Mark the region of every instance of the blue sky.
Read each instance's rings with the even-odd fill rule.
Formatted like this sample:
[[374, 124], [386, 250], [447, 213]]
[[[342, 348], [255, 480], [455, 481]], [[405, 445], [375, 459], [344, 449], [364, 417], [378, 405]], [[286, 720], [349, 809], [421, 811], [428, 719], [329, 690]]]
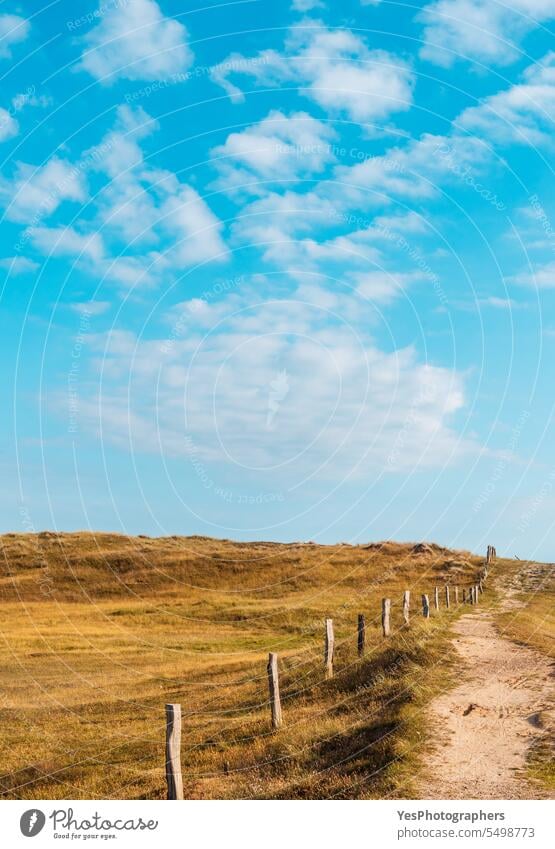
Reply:
[[114, 0], [76, 5], [60, 0], [37, 10], [34, 4], [3, 2], [0, 7], [0, 135], [2, 416], [0, 522], [2, 531], [87, 528], [151, 534], [202, 534], [241, 539], [352, 541], [383, 538], [428, 539], [480, 551], [493, 542], [500, 553], [553, 560], [555, 501], [552, 365], [555, 346], [555, 248], [552, 156], [555, 97], [554, 7], [552, 0], [441, 0], [409, 4], [375, 0], [211, 3], [196, 7], [167, 0]]

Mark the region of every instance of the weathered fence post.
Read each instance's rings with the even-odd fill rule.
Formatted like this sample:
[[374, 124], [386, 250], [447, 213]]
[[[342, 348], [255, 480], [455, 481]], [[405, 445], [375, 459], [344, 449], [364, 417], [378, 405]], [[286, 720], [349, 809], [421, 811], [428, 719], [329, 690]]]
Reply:
[[437, 611], [439, 608], [439, 588], [435, 586], [434, 593], [434, 606]]
[[167, 796], [168, 800], [183, 800], [183, 790], [180, 753], [181, 747], [181, 704], [166, 704], [166, 768]]
[[459, 589], [458, 585], [454, 587], [454, 595], [455, 605], [457, 605], [458, 607], [459, 601]]
[[333, 677], [333, 666], [334, 644], [334, 638], [333, 619], [325, 619], [325, 650], [324, 654], [325, 666], [325, 677], [329, 679]]
[[390, 632], [390, 616], [391, 600], [388, 598], [382, 598], [382, 622], [383, 636], [385, 637], [389, 636]]
[[358, 653], [359, 657], [363, 656], [365, 649], [366, 635], [365, 622], [365, 618], [364, 614], [358, 614]]
[[271, 710], [272, 728], [275, 730], [279, 729], [282, 724], [282, 715], [279, 685], [278, 658], [278, 654], [270, 651], [267, 668], [269, 684], [270, 704]]
[[423, 614], [424, 618], [428, 618], [430, 617], [430, 613], [429, 600], [428, 595], [424, 594], [422, 594], [422, 602]]
[[450, 592], [449, 587], [447, 584], [445, 587], [445, 598], [446, 608], [449, 609], [450, 607]]
[[403, 596], [403, 618], [406, 625], [408, 625], [410, 620], [410, 591], [405, 589]]
[[462, 590], [462, 602], [465, 603], [466, 603], [466, 590], [464, 587]]
[[481, 595], [484, 592], [482, 580], [480, 578], [478, 585], [478, 589]]
[[478, 587], [476, 584], [474, 587], [474, 594], [475, 604], [479, 603], [478, 602]]

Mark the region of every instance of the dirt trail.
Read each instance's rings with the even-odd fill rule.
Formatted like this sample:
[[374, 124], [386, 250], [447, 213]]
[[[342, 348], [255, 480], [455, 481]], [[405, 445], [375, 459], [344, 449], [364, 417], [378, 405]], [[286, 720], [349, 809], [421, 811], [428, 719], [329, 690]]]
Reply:
[[[547, 795], [540, 787], [527, 779], [523, 771], [528, 750], [534, 741], [546, 733], [540, 715], [542, 711], [548, 712], [554, 705], [553, 668], [549, 659], [532, 649], [515, 644], [497, 633], [490, 613], [478, 609], [460, 618], [455, 625], [456, 647], [467, 671], [460, 685], [436, 699], [432, 705], [432, 727], [440, 731], [444, 741], [429, 757], [425, 776], [419, 786], [419, 798], [542, 798]], [[514, 593], [508, 593], [506, 607], [515, 607]]]

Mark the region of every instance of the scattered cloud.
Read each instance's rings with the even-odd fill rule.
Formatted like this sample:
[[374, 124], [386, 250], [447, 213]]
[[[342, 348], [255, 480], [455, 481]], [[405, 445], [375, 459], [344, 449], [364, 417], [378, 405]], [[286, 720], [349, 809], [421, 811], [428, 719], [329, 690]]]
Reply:
[[104, 249], [101, 237], [98, 233], [82, 234], [70, 227], [56, 227], [52, 228], [42, 227], [36, 227], [31, 230], [31, 240], [35, 247], [41, 252], [50, 256], [70, 256], [85, 257], [97, 262], [103, 257]]
[[12, 276], [34, 272], [41, 266], [37, 262], [21, 255], [14, 256], [0, 259], [0, 267], [8, 270]]
[[45, 95], [36, 95], [35, 90], [35, 86], [31, 86], [24, 92], [17, 93], [12, 99], [9, 108], [5, 109], [0, 107], [0, 141], [17, 136], [19, 132], [19, 124], [16, 115], [28, 107], [45, 107], [50, 104], [50, 98]]
[[166, 257], [157, 251], [152, 251], [138, 256], [120, 256], [106, 259], [95, 267], [95, 273], [108, 283], [114, 283], [119, 287], [129, 291], [138, 288], [157, 286], [161, 281], [161, 277], [164, 272], [168, 274], [172, 271], [170, 263]]
[[222, 237], [222, 224], [196, 190], [189, 186], [181, 185], [178, 191], [168, 196], [161, 208], [162, 224], [175, 240], [166, 254], [177, 266], [186, 267], [211, 260], [225, 261], [228, 252]]
[[512, 310], [523, 307], [525, 305], [510, 298], [502, 298], [494, 296], [490, 296], [490, 297], [479, 299], [479, 305], [492, 307], [497, 309]]
[[415, 283], [421, 282], [428, 276], [420, 272], [393, 272], [380, 269], [371, 271], [359, 272], [352, 276], [357, 292], [365, 298], [375, 303], [390, 303], [398, 297]]
[[0, 107], [0, 142], [16, 136], [19, 131], [19, 125], [17, 121], [9, 111]]
[[[221, 175], [214, 187], [231, 190], [238, 189], [254, 194], [268, 192], [268, 182], [290, 180], [317, 173], [335, 159], [331, 143], [337, 135], [330, 125], [316, 119], [304, 112], [293, 113], [289, 117], [274, 109], [266, 118], [242, 131], [231, 133], [223, 144], [214, 148], [211, 153], [213, 161]], [[262, 180], [263, 186], [257, 184]]]
[[0, 14], [0, 58], [8, 58], [12, 55], [11, 50], [12, 46], [25, 40], [30, 32], [30, 24], [26, 19], [17, 15], [9, 14]]
[[68, 306], [72, 311], [81, 315], [84, 314], [88, 314], [92, 316], [96, 316], [106, 313], [111, 307], [111, 302], [107, 301], [88, 301], [84, 302], [76, 302]]
[[[212, 260], [220, 262], [227, 259], [228, 251], [224, 241], [222, 223], [195, 189], [180, 182], [174, 172], [148, 167], [140, 143], [159, 127], [144, 110], [119, 107], [114, 127], [104, 136], [99, 145], [84, 152], [77, 165], [54, 158], [39, 169], [20, 163], [14, 179], [0, 183], [0, 197], [6, 200], [8, 218], [28, 223], [27, 238], [42, 253], [78, 258], [83, 269], [123, 287], [150, 286], [159, 283], [162, 274]], [[104, 181], [90, 207], [96, 217], [76, 227], [46, 227], [43, 220], [65, 199], [84, 200], [86, 196], [84, 175], [87, 170], [94, 170]], [[145, 242], [149, 249], [144, 253]]]
[[111, 5], [100, 18], [100, 22], [83, 38], [85, 49], [79, 66], [104, 84], [112, 84], [118, 77], [133, 80], [159, 80], [184, 71], [192, 64], [193, 54], [188, 44], [188, 34], [184, 24], [164, 16], [156, 0], [133, 0], [129, 3]]
[[37, 222], [53, 213], [64, 201], [85, 201], [87, 194], [83, 173], [66, 161], [54, 156], [41, 166], [36, 166], [21, 162], [17, 163], [16, 171], [11, 180], [0, 176], [0, 201], [4, 203], [7, 219], [27, 224]]
[[[141, 340], [128, 333], [100, 335], [93, 342], [102, 354], [103, 387], [101, 397], [91, 383], [89, 399], [82, 398], [81, 414], [110, 440], [143, 451], [161, 450], [169, 456], [194, 457], [200, 462], [219, 462], [245, 473], [270, 471], [292, 486], [300, 476], [340, 479], [362, 476], [377, 468], [391, 471], [440, 466], [470, 450], [469, 444], [459, 440], [449, 423], [465, 402], [462, 378], [457, 372], [420, 362], [413, 348], [402, 348], [386, 354], [370, 338], [364, 300], [360, 299], [357, 325], [343, 317], [341, 296], [332, 301], [333, 316], [328, 306], [330, 293], [322, 289], [322, 307], [316, 294], [309, 302], [303, 289], [280, 293], [245, 288], [212, 305], [195, 299], [174, 307], [168, 339]], [[288, 391], [268, 427], [268, 399], [279, 375], [287, 374]]]
[[414, 76], [410, 66], [398, 56], [383, 50], [370, 50], [363, 39], [348, 29], [327, 29], [321, 22], [307, 19], [291, 26], [282, 52], [271, 50], [262, 51], [253, 61], [236, 53], [212, 70], [213, 81], [220, 83], [235, 103], [244, 100], [243, 92], [228, 78], [233, 72], [253, 77], [258, 84], [266, 86], [279, 86], [288, 82], [298, 85], [302, 93], [317, 103], [327, 112], [334, 115], [345, 115], [352, 120], [360, 123], [385, 119], [391, 114], [409, 109], [412, 103]]
[[487, 63], [506, 65], [515, 61], [522, 55], [517, 46], [527, 33], [542, 23], [555, 17], [555, 9], [552, 0], [511, 0], [510, 5], [494, 0], [436, 0], [424, 7], [417, 19], [424, 24], [424, 44], [420, 52], [421, 57], [447, 67], [459, 59], [471, 59]]
[[317, 8], [321, 8], [325, 7], [325, 3], [321, 0], [292, 0], [292, 10], [304, 13], [312, 10]]
[[555, 261], [551, 261], [544, 264], [539, 264], [534, 268], [522, 272], [509, 278], [510, 282], [522, 285], [529, 286], [540, 289], [551, 289], [555, 288]]

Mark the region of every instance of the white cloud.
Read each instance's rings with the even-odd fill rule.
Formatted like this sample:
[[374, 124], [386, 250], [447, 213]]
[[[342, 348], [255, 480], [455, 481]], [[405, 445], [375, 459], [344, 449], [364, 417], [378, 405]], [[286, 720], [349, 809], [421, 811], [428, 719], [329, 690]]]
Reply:
[[130, 0], [126, 3], [109, 5], [97, 25], [84, 39], [86, 49], [82, 56], [80, 66], [102, 82], [110, 85], [119, 77], [135, 80], [155, 80], [183, 72], [192, 64], [193, 54], [187, 42], [188, 33], [183, 24], [164, 16], [158, 4], [153, 0]]
[[373, 302], [380, 303], [390, 303], [414, 284], [426, 279], [426, 275], [418, 272], [392, 272], [382, 269], [363, 272], [358, 272], [351, 277], [359, 294]]
[[386, 232], [418, 234], [430, 234], [430, 228], [428, 222], [423, 215], [413, 211], [412, 212], [378, 216], [373, 221], [373, 226], [379, 234]]
[[30, 86], [27, 91], [19, 93], [11, 99], [11, 105], [8, 110], [0, 107], [0, 142], [19, 135], [19, 123], [15, 116], [28, 107], [44, 107], [50, 104], [50, 100], [46, 95], [38, 96], [35, 93], [35, 86]]
[[382, 50], [370, 50], [362, 38], [347, 29], [328, 29], [318, 21], [306, 20], [291, 27], [282, 53], [272, 50], [264, 50], [252, 60], [235, 53], [213, 69], [212, 78], [223, 87], [234, 101], [241, 101], [244, 97], [240, 89], [227, 78], [235, 72], [253, 77], [260, 85], [277, 86], [290, 82], [299, 85], [301, 92], [316, 102], [330, 114], [344, 115], [359, 123], [384, 119], [391, 114], [411, 108], [414, 78], [410, 68], [401, 58]]
[[176, 239], [165, 255], [178, 266], [188, 266], [211, 260], [222, 261], [227, 259], [227, 249], [221, 234], [223, 225], [194, 188], [182, 184], [177, 193], [170, 195], [161, 207], [162, 225]]
[[124, 286], [152, 285], [158, 282], [162, 271], [169, 272], [172, 268], [181, 268], [210, 260], [221, 261], [227, 258], [227, 249], [222, 237], [223, 225], [207, 204], [193, 188], [180, 182], [173, 172], [149, 167], [145, 160], [140, 142], [158, 129], [158, 124], [144, 110], [119, 107], [115, 127], [106, 134], [98, 148], [103, 151], [102, 156], [95, 159], [94, 167], [110, 179], [99, 193], [97, 205], [97, 229], [101, 230], [107, 240], [124, 240], [128, 249], [135, 250], [145, 244], [157, 247], [144, 256], [121, 256], [114, 259], [106, 259], [102, 271], [108, 279]]
[[265, 197], [250, 203], [234, 221], [232, 232], [236, 242], [244, 245], [265, 244], [265, 250], [270, 252], [275, 248], [278, 252], [286, 250], [289, 243], [304, 234], [323, 227], [329, 227], [330, 223], [335, 222], [337, 214], [337, 205], [318, 192], [299, 193], [287, 191], [282, 194], [272, 192]]
[[70, 309], [80, 315], [84, 314], [88, 314], [92, 316], [97, 316], [103, 314], [109, 310], [111, 306], [111, 302], [107, 301], [89, 301], [85, 302], [77, 302], [70, 305]]
[[489, 296], [489, 297], [480, 299], [478, 303], [482, 306], [489, 306], [497, 309], [510, 310], [519, 308], [524, 305], [510, 298], [502, 298], [495, 296]]
[[[231, 133], [223, 144], [213, 149], [211, 153], [213, 162], [222, 175], [215, 185], [219, 188], [236, 189], [247, 183], [289, 180], [319, 172], [334, 159], [331, 143], [336, 136], [333, 128], [303, 112], [294, 113], [288, 116], [274, 109], [266, 118], [242, 131]], [[267, 187], [254, 185], [242, 190], [255, 194], [259, 191], [267, 192]]]
[[19, 125], [17, 121], [9, 111], [0, 107], [0, 142], [16, 136], [19, 131]]
[[1, 259], [0, 260], [0, 267], [7, 269], [11, 275], [18, 275], [35, 271], [41, 266], [36, 262], [23, 256], [18, 255]]
[[353, 166], [337, 166], [335, 174], [337, 182], [330, 191], [330, 197], [334, 197], [344, 206], [360, 206], [367, 208], [373, 204], [388, 204], [392, 198], [425, 199], [435, 197], [446, 182], [452, 183], [461, 182], [465, 174], [477, 175], [483, 171], [485, 165], [491, 163], [492, 153], [481, 139], [464, 136], [443, 136], [424, 134], [421, 138], [411, 141], [403, 147], [392, 148], [382, 155], [374, 157]]
[[0, 14], [0, 58], [9, 58], [11, 55], [11, 49], [12, 45], [22, 42], [27, 38], [30, 30], [30, 25], [27, 20], [19, 16], [11, 14]]
[[421, 57], [448, 67], [459, 58], [468, 58], [488, 63], [493, 62], [503, 66], [512, 62], [521, 55], [516, 46], [526, 34], [540, 24], [555, 17], [555, 8], [552, 0], [511, 0], [510, 5], [494, 0], [437, 0], [424, 7], [418, 18], [425, 24], [423, 36], [425, 43], [420, 52]]
[[468, 129], [500, 141], [531, 145], [551, 144], [553, 139], [553, 116], [555, 112], [555, 52], [551, 52], [539, 62], [529, 67], [523, 75], [523, 82], [513, 86], [488, 98], [478, 106], [469, 108], [463, 112], [458, 121], [460, 125]]
[[107, 259], [97, 267], [98, 275], [104, 280], [111, 282], [124, 289], [129, 290], [139, 287], [151, 287], [159, 284], [163, 273], [170, 271], [170, 264], [166, 257], [156, 251], [152, 251], [144, 255], [138, 256], [121, 256]]
[[153, 242], [157, 239], [154, 228], [159, 216], [156, 200], [148, 190], [150, 171], [145, 165], [143, 152], [140, 143], [160, 128], [157, 122], [141, 108], [132, 109], [127, 106], [119, 106], [114, 128], [105, 135], [98, 147], [103, 154], [94, 160], [94, 167], [110, 179], [100, 192], [98, 205], [99, 225], [128, 242]]
[[25, 91], [19, 93], [12, 98], [12, 106], [14, 111], [18, 112], [27, 107], [37, 107], [44, 108], [51, 105], [52, 99], [46, 95], [36, 95], [36, 88], [33, 84]]
[[54, 256], [70, 256], [85, 257], [94, 261], [99, 261], [103, 256], [105, 250], [99, 233], [82, 234], [70, 227], [56, 227], [52, 228], [38, 227], [31, 230], [31, 238], [35, 247], [43, 253]]
[[15, 176], [10, 180], [0, 177], [0, 198], [5, 204], [7, 219], [24, 223], [38, 222], [56, 210], [61, 203], [67, 200], [74, 201], [84, 201], [86, 197], [86, 187], [83, 174], [80, 170], [69, 163], [55, 156], [42, 166], [35, 166], [21, 162], [17, 164]]
[[321, 0], [293, 0], [292, 5], [292, 9], [296, 11], [303, 12], [307, 12], [312, 10], [316, 8], [323, 8], [326, 4]]
[[[91, 340], [102, 355], [102, 396], [91, 383], [89, 397], [82, 396], [81, 413], [92, 427], [101, 427], [104, 437], [138, 451], [163, 451], [167, 456], [194, 457], [197, 463], [217, 462], [246, 474], [255, 467], [263, 479], [270, 469], [271, 482], [292, 485], [307, 474], [334, 481], [378, 471], [408, 470], [423, 466], [442, 466], [470, 449], [452, 429], [451, 418], [464, 404], [463, 380], [457, 372], [420, 362], [413, 348], [381, 352], [368, 334], [368, 310], [364, 299], [331, 294], [314, 286], [305, 288], [279, 295], [276, 291], [241, 290], [216, 303], [188, 301], [173, 309], [167, 339], [143, 340], [117, 332]], [[276, 402], [276, 380], [286, 374], [288, 390]]]

